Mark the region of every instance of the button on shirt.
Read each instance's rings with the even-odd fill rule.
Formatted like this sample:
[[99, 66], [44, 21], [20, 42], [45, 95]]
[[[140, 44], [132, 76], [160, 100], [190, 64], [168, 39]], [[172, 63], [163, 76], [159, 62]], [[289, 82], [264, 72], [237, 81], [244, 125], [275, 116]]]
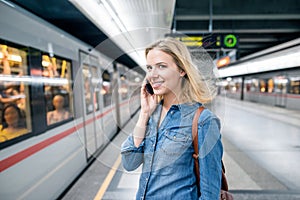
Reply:
[[172, 199], [178, 199], [193, 200], [197, 199], [218, 200], [219, 198], [221, 183], [221, 161], [223, 150], [221, 142], [220, 127], [219, 119], [211, 112], [207, 108], [203, 111], [198, 121], [198, 125], [200, 180], [201, 195], [199, 198], [197, 192], [196, 177], [194, 171], [194, 166], [192, 136], [192, 122], [195, 112], [201, 104], [196, 103], [192, 104], [185, 104], [173, 105], [169, 110], [166, 116], [158, 128], [158, 123], [163, 104], [159, 104], [149, 120], [147, 126], [144, 140], [139, 147], [135, 147], [133, 141], [133, 136], [131, 135], [123, 142], [121, 151], [123, 167], [129, 171], [135, 170], [142, 164], [142, 173], [140, 178], [138, 191], [135, 199], [165, 200]]

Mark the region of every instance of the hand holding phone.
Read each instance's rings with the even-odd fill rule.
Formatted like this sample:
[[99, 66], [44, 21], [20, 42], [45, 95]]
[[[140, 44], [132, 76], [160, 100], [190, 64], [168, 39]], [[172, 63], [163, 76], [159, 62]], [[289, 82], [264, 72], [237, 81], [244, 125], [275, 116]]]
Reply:
[[147, 79], [146, 88], [147, 92], [151, 95], [155, 94], [154, 93], [153, 89], [151, 85]]

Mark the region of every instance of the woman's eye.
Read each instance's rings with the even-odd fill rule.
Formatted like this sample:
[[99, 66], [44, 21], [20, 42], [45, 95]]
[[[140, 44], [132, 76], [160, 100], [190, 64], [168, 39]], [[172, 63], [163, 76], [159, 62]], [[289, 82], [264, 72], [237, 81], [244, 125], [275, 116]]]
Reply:
[[152, 70], [152, 66], [148, 65], [146, 67], [148, 71], [151, 71]]
[[166, 68], [166, 65], [159, 65], [159, 67], [160, 69], [165, 68]]

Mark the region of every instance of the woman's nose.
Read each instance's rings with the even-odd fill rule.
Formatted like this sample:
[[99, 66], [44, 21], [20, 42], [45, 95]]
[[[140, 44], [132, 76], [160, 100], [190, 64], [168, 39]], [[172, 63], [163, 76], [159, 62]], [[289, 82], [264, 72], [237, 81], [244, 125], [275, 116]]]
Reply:
[[159, 73], [158, 75], [158, 71], [156, 67], [153, 67], [151, 71], [148, 73], [148, 77], [149, 77], [153, 78], [158, 77]]

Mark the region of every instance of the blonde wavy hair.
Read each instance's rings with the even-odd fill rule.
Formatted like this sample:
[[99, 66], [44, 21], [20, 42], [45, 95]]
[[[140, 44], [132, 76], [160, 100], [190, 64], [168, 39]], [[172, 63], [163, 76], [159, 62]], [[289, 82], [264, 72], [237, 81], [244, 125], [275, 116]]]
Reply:
[[148, 54], [152, 49], [157, 49], [162, 51], [166, 53], [172, 57], [179, 69], [186, 72], [185, 78], [183, 79], [182, 86], [182, 91], [179, 97], [179, 102], [195, 102], [208, 103], [213, 100], [217, 93], [216, 78], [214, 71], [215, 66], [210, 56], [206, 52], [203, 48], [197, 49], [192, 55], [185, 44], [174, 38], [170, 37], [165, 38], [157, 41], [149, 46], [145, 51], [146, 58]]

